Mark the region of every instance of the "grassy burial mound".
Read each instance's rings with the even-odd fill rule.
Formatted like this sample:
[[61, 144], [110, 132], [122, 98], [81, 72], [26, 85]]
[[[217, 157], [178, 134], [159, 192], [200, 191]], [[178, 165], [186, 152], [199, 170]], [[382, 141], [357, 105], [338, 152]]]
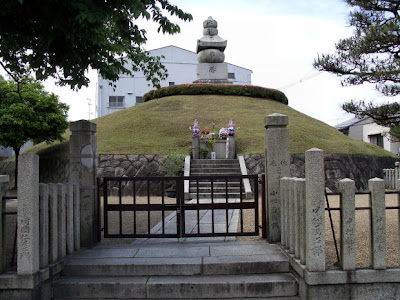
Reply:
[[[165, 154], [173, 152], [179, 152], [183, 154], [190, 154], [192, 138], [189, 128], [195, 119], [199, 121], [200, 128], [217, 132], [222, 127], [227, 127], [228, 121], [232, 118], [236, 126], [236, 139], [237, 151], [239, 155], [252, 154], [260, 154], [264, 152], [264, 117], [273, 113], [287, 114], [289, 118], [290, 144], [290, 150], [291, 154], [302, 153], [311, 148], [316, 147], [322, 149], [327, 153], [359, 154], [381, 156], [390, 156], [390, 153], [374, 145], [349, 138], [327, 124], [307, 116], [289, 107], [285, 96], [282, 92], [272, 93], [270, 99], [268, 94], [255, 90], [258, 94], [251, 94], [244, 88], [236, 90], [247, 93], [244, 96], [237, 92], [233, 95], [227, 95], [220, 91], [218, 95], [212, 94], [212, 89], [205, 94], [197, 94], [185, 95], [183, 90], [175, 88], [173, 92], [167, 89], [149, 97], [145, 103], [93, 120], [97, 125], [98, 154]], [[51, 151], [47, 145], [40, 144], [34, 147], [33, 152]], [[200, 93], [204, 92], [200, 88], [210, 89], [206, 86], [198, 88]], [[68, 139], [70, 132], [64, 135]], [[58, 148], [63, 145], [53, 145]], [[190, 86], [190, 91], [195, 90]]]
[[236, 125], [236, 140], [238, 154], [264, 153], [264, 117], [273, 113], [279, 113], [289, 115], [290, 153], [302, 153], [313, 147], [321, 148], [327, 153], [338, 153], [386, 156], [390, 154], [379, 147], [350, 138], [325, 123], [309, 117], [279, 102], [264, 99], [239, 96], [203, 95], [182, 95], [166, 97], [146, 102], [140, 105], [99, 118], [95, 120], [98, 126], [98, 149], [100, 154], [126, 154], [130, 153], [139, 154], [163, 154], [178, 151], [184, 154], [189, 154], [191, 150], [191, 133], [188, 126], [193, 125], [194, 118], [198, 120], [200, 128], [213, 131], [212, 123], [216, 132], [222, 127], [226, 127], [230, 118]]

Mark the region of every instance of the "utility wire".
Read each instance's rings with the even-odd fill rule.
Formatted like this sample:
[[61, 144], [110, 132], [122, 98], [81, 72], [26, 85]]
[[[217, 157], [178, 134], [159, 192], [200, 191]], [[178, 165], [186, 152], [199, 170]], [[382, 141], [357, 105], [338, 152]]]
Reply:
[[277, 89], [279, 90], [283, 90], [291, 87], [304, 82], [321, 74], [323, 73], [320, 71], [311, 71], [304, 76], [298, 80], [289, 84], [283, 86]]

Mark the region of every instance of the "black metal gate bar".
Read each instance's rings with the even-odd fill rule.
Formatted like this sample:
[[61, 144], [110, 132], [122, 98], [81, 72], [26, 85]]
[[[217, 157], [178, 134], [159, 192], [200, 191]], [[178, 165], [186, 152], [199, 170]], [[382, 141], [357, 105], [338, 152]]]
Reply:
[[[253, 182], [254, 198], [256, 203], [255, 216], [255, 230], [257, 237], [259, 234], [259, 202], [258, 204], [259, 195], [258, 176], [254, 178]], [[261, 225], [265, 226], [264, 224]], [[257, 202], [256, 200], [257, 198]]]
[[147, 203], [149, 208], [147, 212], [147, 232], [150, 233], [151, 229], [151, 219], [150, 202], [150, 182], [151, 181], [147, 180]]
[[[261, 177], [261, 185], [262, 189], [261, 194], [262, 192], [261, 200], [262, 226], [262, 236], [263, 238], [267, 238], [267, 233], [266, 235], [267, 230], [266, 225], [267, 227], [266, 216], [266, 199], [265, 178], [265, 174], [262, 174]], [[258, 187], [258, 182], [257, 185]]]
[[[122, 183], [120, 180], [118, 183], [119, 189], [118, 194], [119, 200], [119, 204], [122, 205]], [[122, 220], [122, 211], [119, 211], [119, 231], [121, 236], [122, 234], [122, 225], [123, 227]]]
[[[242, 198], [243, 191], [243, 186], [244, 182], [243, 178], [240, 182], [240, 203], [244, 202], [243, 201], [243, 196]], [[241, 207], [240, 212], [240, 232], [243, 232], [243, 210]]]
[[133, 210], [134, 216], [133, 228], [134, 234], [135, 236], [137, 233], [137, 218], [136, 201], [136, 183], [134, 180], [132, 189], [133, 195], [133, 202], [134, 206]]
[[[183, 236], [188, 237], [231, 236], [245, 236], [258, 235], [259, 231], [258, 198], [258, 175], [220, 175], [218, 176], [197, 176], [175, 177], [105, 177], [103, 181], [104, 211], [104, 237], [107, 238], [146, 238], [179, 237]], [[197, 199], [192, 203], [185, 203], [184, 196], [184, 180], [194, 181], [196, 184], [196, 191]], [[164, 194], [166, 186], [166, 181], [175, 182], [177, 191], [175, 204], [166, 204]], [[240, 218], [240, 232], [229, 232], [229, 210], [235, 210], [239, 210]], [[185, 211], [192, 211], [195, 210], [195, 217], [197, 221], [197, 232], [186, 232], [185, 215]], [[176, 233], [166, 233], [165, 226], [165, 212], [176, 212]], [[203, 232], [200, 227], [200, 211], [211, 211], [211, 216], [212, 224], [210, 232]], [[247, 179], [252, 180], [253, 184], [254, 197], [253, 201], [243, 201], [243, 179]], [[248, 210], [250, 209], [254, 211], [254, 231], [244, 232], [244, 217], [243, 210]], [[202, 203], [199, 196], [200, 183], [211, 181], [211, 199]], [[215, 212], [219, 210], [225, 210], [226, 229], [220, 232], [216, 232], [215, 223]], [[146, 186], [147, 200], [145, 204], [137, 204], [137, 181], [146, 182]], [[122, 182], [133, 182], [132, 189], [132, 193], [133, 200], [130, 204], [124, 203], [123, 199]], [[151, 187], [154, 180], [158, 185], [161, 181], [161, 203], [151, 204]], [[161, 233], [151, 233], [151, 227], [152, 212], [161, 212]], [[133, 212], [133, 224], [134, 228], [132, 233], [124, 233], [123, 220], [124, 212]], [[215, 181], [217, 181], [225, 183], [225, 201], [215, 201]], [[235, 187], [238, 181], [240, 189], [239, 202], [229, 202], [229, 184], [233, 183]], [[117, 212], [119, 227], [118, 233], [110, 233], [109, 222], [109, 212]], [[147, 212], [147, 233], [138, 232], [137, 228], [138, 222], [138, 214], [141, 212]], [[117, 183], [118, 191], [118, 199], [117, 204], [109, 203], [110, 190]]]
[[[228, 184], [228, 180], [226, 177], [225, 182], [225, 198], [227, 204], [229, 201]], [[226, 233], [229, 233], [229, 229], [228, 231], [229, 225], [229, 214], [228, 209], [227, 207], [225, 211], [226, 223]]]
[[[165, 234], [165, 202], [164, 193], [162, 193], [161, 198], [163, 210], [162, 211], [162, 234]], [[165, 189], [165, 183], [163, 180], [161, 183], [162, 189], [163, 192]]]
[[182, 211], [181, 207], [184, 202], [184, 182], [183, 180], [179, 180], [179, 178], [176, 178], [176, 188], [178, 192], [177, 195], [176, 202], [178, 206], [176, 211], [176, 215], [177, 233], [178, 237], [182, 237], [182, 232], [184, 232], [185, 228], [182, 224], [182, 220], [184, 220], [182, 217]]
[[103, 211], [104, 233], [104, 237], [107, 237], [108, 235], [108, 215], [107, 211], [108, 199], [108, 180], [105, 178], [103, 178]]
[[[165, 215], [165, 211], [177, 211], [178, 204], [166, 205], [164, 199], [164, 193], [162, 193], [162, 204], [150, 204], [150, 181], [162, 181], [163, 190], [164, 192], [165, 181], [177, 180], [175, 177], [104, 177], [103, 185], [104, 205], [104, 238], [151, 238], [164, 237], [173, 238], [178, 237], [179, 233], [165, 233], [165, 223], [163, 222], [163, 230], [162, 234], [154, 234], [149, 231], [146, 233], [141, 233], [137, 232], [138, 218], [137, 212], [147, 212], [147, 222], [148, 220], [147, 228], [151, 228], [151, 217], [150, 215], [152, 211], [161, 211], [164, 222]], [[122, 213], [126, 211], [134, 211], [133, 229], [133, 233], [122, 233]], [[132, 192], [133, 200], [133, 204], [126, 204], [122, 203], [122, 182], [129, 182], [129, 181], [133, 182]], [[137, 201], [136, 184], [139, 180], [147, 183], [147, 200], [145, 204], [138, 204]], [[119, 219], [119, 233], [110, 233], [109, 228], [109, 218], [108, 213], [113, 211], [118, 213]], [[119, 198], [118, 204], [109, 204], [109, 195], [110, 183], [117, 182], [118, 186], [118, 193], [117, 197]]]
[[214, 204], [214, 181], [215, 180], [211, 179], [211, 203], [212, 207], [211, 211], [212, 219], [212, 232], [214, 235], [215, 231], [215, 221]]
[[[184, 177], [184, 180], [196, 181], [197, 192], [196, 190], [197, 199], [194, 204], [184, 203], [181, 208], [182, 214], [185, 215], [185, 211], [196, 210], [198, 214], [200, 210], [211, 210], [212, 215], [215, 210], [225, 210], [227, 217], [229, 209], [236, 209], [240, 210], [247, 209], [252, 209], [254, 212], [254, 231], [246, 232], [229, 232], [228, 225], [229, 220], [226, 216], [227, 223], [225, 232], [215, 232], [214, 227], [215, 222], [213, 218], [212, 232], [204, 233], [197, 231], [197, 233], [183, 233], [183, 237], [199, 237], [222, 236], [253, 236], [259, 234], [259, 226], [258, 189], [258, 175], [229, 175], [225, 176], [221, 175], [209, 176], [202, 176], [200, 175], [196, 176], [188, 176]], [[241, 184], [244, 178], [253, 179], [254, 184], [254, 197], [252, 202], [243, 202], [243, 195], [241, 195], [241, 201], [236, 203], [229, 202], [228, 198], [229, 192], [227, 194], [228, 180], [232, 180], [237, 179], [242, 180], [238, 183]], [[214, 203], [213, 188], [211, 194], [211, 203], [199, 203], [199, 187], [198, 180], [207, 180], [212, 183], [215, 180], [222, 180], [225, 184], [225, 202], [219, 203]], [[183, 226], [185, 226], [185, 221], [182, 222]], [[198, 227], [199, 229], [199, 221], [197, 221]]]

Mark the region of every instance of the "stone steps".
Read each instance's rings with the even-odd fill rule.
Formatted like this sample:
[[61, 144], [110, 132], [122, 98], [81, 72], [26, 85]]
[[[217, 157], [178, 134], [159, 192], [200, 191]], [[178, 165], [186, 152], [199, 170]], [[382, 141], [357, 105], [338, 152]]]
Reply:
[[54, 286], [53, 295], [53, 299], [97, 299], [101, 298], [124, 299], [171, 299], [224, 298], [232, 299], [254, 297], [252, 298], [291, 297], [297, 295], [297, 285], [292, 275], [287, 273], [283, 274], [278, 274], [229, 275], [191, 276], [140, 276], [136, 277], [116, 276], [92, 277], [70, 277], [59, 280]]
[[141, 246], [128, 245], [99, 247], [92, 250], [85, 250], [70, 257], [65, 263], [62, 275], [53, 285], [53, 299], [204, 299], [266, 299], [297, 300], [298, 286], [296, 279], [289, 272], [289, 260], [279, 247], [262, 242], [251, 242], [171, 244], [160, 244]]
[[231, 275], [280, 273], [289, 271], [289, 264], [286, 258], [283, 254], [276, 252], [268, 255], [234, 256], [206, 257], [201, 258], [197, 257], [167, 257], [157, 258], [151, 257], [127, 258], [88, 258], [76, 259], [66, 264], [63, 271], [63, 276], [99, 276], [175, 276], [184, 275], [188, 276], [195, 275]]
[[[213, 188], [213, 192], [216, 193], [226, 193], [226, 187], [224, 186], [217, 186], [217, 188], [214, 184]], [[200, 193], [205, 193], [203, 192], [210, 193], [211, 193], [211, 185], [209, 186], [199, 186], [198, 189]], [[240, 189], [240, 187], [236, 186], [228, 186], [228, 193], [233, 192], [238, 192]], [[197, 191], [197, 187], [195, 186], [190, 186], [190, 192], [196, 193]]]
[[235, 175], [239, 175], [240, 173], [240, 168], [231, 168], [233, 167], [226, 168], [222, 168], [216, 167], [212, 168], [206, 167], [202, 167], [204, 168], [191, 168], [191, 175], [204, 175], [213, 174], [224, 175], [228, 174]]
[[[202, 160], [191, 160], [190, 176], [216, 176], [223, 175], [227, 176], [232, 175], [241, 175], [241, 171], [238, 159], [231, 159], [207, 160], [200, 159]], [[220, 199], [227, 198], [229, 199], [240, 198], [240, 184], [239, 179], [228, 179], [227, 181], [224, 179], [213, 179], [213, 199]], [[199, 181], [197, 186], [197, 181], [190, 181], [189, 186], [189, 199], [204, 199], [211, 198], [211, 180], [207, 181]], [[228, 185], [228, 196], [226, 193], [226, 185]], [[242, 197], [245, 196], [243, 188], [242, 190]]]
[[[214, 193], [211, 196], [211, 192], [203, 192], [199, 193], [199, 199], [211, 199], [212, 196], [213, 196], [214, 199], [227, 199], [225, 198], [232, 199], [239, 199], [240, 197], [240, 192], [232, 192], [232, 191], [228, 193], [228, 195], [225, 193]], [[189, 193], [190, 199], [197, 199], [197, 192], [191, 192]], [[245, 198], [245, 194], [244, 191], [242, 194], [242, 198]]]
[[227, 165], [234, 165], [237, 163], [237, 159], [217, 159], [213, 160], [209, 159], [192, 159], [191, 161], [191, 165], [195, 166], [196, 165], [220, 165], [218, 164]]

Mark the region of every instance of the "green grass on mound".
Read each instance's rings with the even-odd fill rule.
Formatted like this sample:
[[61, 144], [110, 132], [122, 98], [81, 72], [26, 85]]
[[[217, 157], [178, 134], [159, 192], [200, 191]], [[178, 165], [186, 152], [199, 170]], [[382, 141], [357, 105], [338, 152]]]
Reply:
[[[215, 131], [227, 126], [229, 119], [233, 119], [236, 126], [236, 140], [238, 154], [242, 155], [249, 154], [264, 153], [264, 117], [273, 113], [279, 113], [289, 115], [290, 153], [303, 153], [307, 150], [314, 147], [320, 148], [326, 153], [336, 153], [390, 156], [390, 153], [377, 146], [347, 137], [332, 127], [322, 122], [307, 116], [279, 102], [241, 96], [191, 95], [182, 95], [180, 96], [172, 96], [154, 100], [93, 120], [97, 125], [98, 154], [165, 154], [173, 152], [179, 152], [183, 154], [189, 154], [191, 150], [192, 135], [188, 127], [193, 125], [194, 118], [198, 120], [200, 128], [212, 130], [212, 123], [215, 122]], [[32, 150], [36, 152], [45, 147], [45, 145], [38, 145]]]

